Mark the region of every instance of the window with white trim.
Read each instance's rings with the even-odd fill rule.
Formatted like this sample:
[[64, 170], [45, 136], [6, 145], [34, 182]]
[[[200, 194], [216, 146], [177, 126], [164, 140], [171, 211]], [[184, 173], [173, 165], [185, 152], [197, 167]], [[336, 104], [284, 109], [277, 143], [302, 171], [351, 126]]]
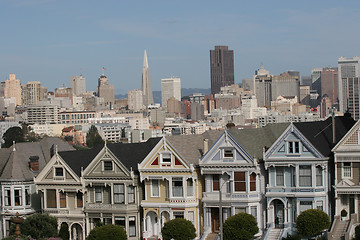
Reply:
[[136, 218], [134, 217], [129, 217], [129, 237], [135, 237], [136, 235]]
[[111, 161], [103, 161], [103, 167], [104, 171], [113, 171], [113, 162]]
[[151, 197], [160, 197], [160, 180], [156, 179], [152, 179], [151, 182]]
[[172, 189], [173, 197], [183, 197], [183, 179], [181, 178], [173, 178], [172, 181]]
[[300, 201], [300, 213], [309, 209], [312, 209], [312, 201]]
[[279, 167], [275, 167], [276, 173], [276, 186], [284, 186], [284, 167], [282, 166], [277, 166]]
[[128, 185], [128, 203], [135, 203], [135, 186], [130, 185], [129, 187]]
[[30, 205], [31, 204], [30, 189], [31, 188], [27, 187], [25, 189], [25, 203], [26, 205]]
[[321, 180], [323, 180], [322, 175], [322, 168], [321, 166], [317, 166], [316, 169], [316, 186], [321, 186], [323, 185], [323, 181]]
[[193, 187], [193, 180], [194, 179], [190, 178], [186, 180], [187, 184], [187, 195], [188, 197], [192, 197], [193, 195], [194, 188]]
[[224, 149], [223, 152], [223, 157], [226, 158], [233, 158], [233, 149]]
[[290, 141], [286, 144], [288, 144], [288, 153], [291, 154], [298, 154], [300, 151], [300, 142], [298, 141]]
[[169, 152], [161, 152], [160, 155], [161, 163], [170, 164], [171, 162], [171, 153]]
[[300, 165], [299, 168], [299, 186], [304, 187], [311, 187], [312, 185], [312, 178], [311, 169], [311, 165]]
[[124, 184], [114, 184], [113, 187], [114, 199], [114, 203], [120, 204], [118, 203], [124, 203], [125, 199], [125, 191]]
[[188, 220], [192, 222], [194, 225], [194, 219], [195, 221], [194, 216], [195, 216], [194, 211], [189, 211], [188, 214]]
[[100, 203], [102, 202], [102, 187], [100, 186], [96, 186], [95, 189], [95, 202]]
[[323, 201], [317, 201], [316, 204], [316, 208], [322, 211], [323, 211]]
[[63, 177], [64, 175], [64, 169], [61, 167], [56, 167], [55, 170], [55, 177]]
[[14, 189], [14, 200], [15, 206], [21, 206], [22, 204], [22, 189]]
[[254, 216], [254, 217], [257, 221], [257, 207], [255, 206], [251, 206], [251, 215]]
[[352, 178], [352, 166], [351, 162], [343, 162], [343, 176], [341, 177], [346, 178]]
[[178, 211], [180, 212], [173, 212], [174, 218], [184, 218], [184, 212], [182, 211]]
[[9, 188], [5, 188], [4, 190], [4, 194], [5, 206], [11, 206], [11, 189]]

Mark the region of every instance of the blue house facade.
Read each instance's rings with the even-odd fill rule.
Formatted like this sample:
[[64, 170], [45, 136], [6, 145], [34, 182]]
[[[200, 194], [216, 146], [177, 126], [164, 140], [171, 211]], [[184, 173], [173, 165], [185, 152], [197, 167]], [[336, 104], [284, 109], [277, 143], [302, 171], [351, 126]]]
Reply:
[[316, 149], [306, 137], [298, 130], [294, 124], [290, 124], [281, 136], [275, 141], [271, 147], [264, 152], [264, 167], [268, 176], [268, 181], [266, 185], [266, 198], [267, 220], [266, 225], [268, 229], [276, 228], [284, 230], [282, 234], [294, 232], [296, 227], [296, 217], [303, 211], [316, 208], [325, 212], [330, 216], [329, 205], [329, 198], [328, 194], [329, 190], [329, 175], [328, 166], [329, 158], [324, 156], [320, 151]]

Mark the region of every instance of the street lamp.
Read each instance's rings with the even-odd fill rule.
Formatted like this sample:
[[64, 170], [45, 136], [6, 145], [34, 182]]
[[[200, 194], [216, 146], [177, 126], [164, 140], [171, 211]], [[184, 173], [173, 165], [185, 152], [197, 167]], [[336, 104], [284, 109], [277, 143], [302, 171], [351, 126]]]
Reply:
[[233, 180], [229, 179], [225, 181], [224, 181], [221, 185], [219, 189], [219, 210], [220, 214], [219, 212], [220, 228], [220, 240], [223, 240], [223, 221], [222, 204], [222, 194], [221, 190], [225, 183], [230, 182]]

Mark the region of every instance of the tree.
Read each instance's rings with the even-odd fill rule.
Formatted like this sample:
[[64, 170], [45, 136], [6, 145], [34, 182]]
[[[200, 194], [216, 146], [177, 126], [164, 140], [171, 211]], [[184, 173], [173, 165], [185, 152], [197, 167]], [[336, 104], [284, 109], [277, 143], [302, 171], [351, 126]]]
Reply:
[[97, 129], [95, 125], [92, 125], [89, 130], [87, 134], [87, 140], [86, 142], [88, 147], [91, 148], [104, 144], [104, 142], [100, 135], [99, 134]]
[[11, 127], [4, 133], [3, 137], [4, 143], [2, 146], [3, 147], [8, 148], [13, 145], [14, 140], [16, 143], [20, 142], [24, 142], [24, 138], [23, 131], [20, 127]]
[[225, 222], [223, 228], [223, 235], [225, 240], [246, 240], [253, 239], [255, 234], [259, 232], [258, 225], [256, 219], [252, 215], [245, 213], [239, 213], [235, 215], [228, 218]]
[[318, 235], [324, 230], [329, 228], [330, 226], [330, 220], [328, 215], [324, 212], [318, 209], [309, 209], [305, 211], [304, 211], [298, 216], [296, 221], [296, 225], [298, 232], [304, 236], [314, 236]]
[[21, 233], [26, 236], [30, 236], [33, 238], [38, 239], [54, 237], [57, 237], [58, 233], [57, 226], [57, 218], [54, 217], [47, 214], [37, 213], [35, 213], [26, 218], [20, 227], [21, 227]]
[[63, 240], [69, 240], [70, 236], [68, 228], [68, 224], [64, 222], [63, 224], [62, 222], [59, 232], [59, 237]]
[[126, 240], [127, 238], [126, 232], [123, 227], [122, 227], [118, 225], [107, 224], [99, 227], [96, 227], [90, 231], [90, 233], [88, 237], [87, 236], [87, 240], [100, 240], [104, 239], [111, 240]]
[[163, 239], [166, 240], [174, 239], [175, 240], [187, 240], [194, 239], [196, 236], [196, 230], [194, 226], [191, 221], [181, 218], [176, 218], [174, 219], [169, 221], [164, 224], [164, 226], [161, 231]]

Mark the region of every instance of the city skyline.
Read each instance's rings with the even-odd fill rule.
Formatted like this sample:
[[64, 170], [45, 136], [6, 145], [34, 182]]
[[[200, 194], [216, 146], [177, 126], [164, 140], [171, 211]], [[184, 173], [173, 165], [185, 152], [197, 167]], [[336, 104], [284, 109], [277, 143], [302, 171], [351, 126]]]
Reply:
[[86, 78], [87, 90], [95, 91], [98, 77], [102, 74], [102, 67], [108, 68], [105, 74], [115, 87], [115, 94], [126, 94], [129, 90], [141, 88], [143, 53], [147, 49], [153, 90], [160, 90], [161, 79], [173, 76], [181, 78], [183, 88], [210, 88], [210, 74], [209, 51], [217, 45], [225, 45], [234, 51], [235, 84], [241, 82], [242, 78], [252, 77], [262, 61], [271, 74], [277, 75], [288, 70], [300, 71], [301, 75], [311, 75], [311, 68], [320, 67], [337, 66], [337, 59], [342, 56], [350, 58], [360, 54], [360, 47], [357, 40], [356, 24], [360, 17], [356, 14], [360, 8], [360, 3], [356, 1], [339, 2], [335, 1], [304, 1], [293, 3], [279, 1], [248, 3], [229, 1], [219, 7], [216, 1], [196, 2], [189, 9], [187, 2], [156, 2], [149, 5], [129, 2], [126, 5], [115, 1], [100, 3], [83, 1], [20, 0], [16, 1], [1, 1], [0, 6], [0, 24], [4, 38], [0, 39], [2, 50], [0, 54], [0, 80], [5, 81], [11, 73], [24, 84], [30, 81], [39, 81], [50, 90], [60, 87], [62, 83], [69, 87], [69, 76], [82, 74]]

